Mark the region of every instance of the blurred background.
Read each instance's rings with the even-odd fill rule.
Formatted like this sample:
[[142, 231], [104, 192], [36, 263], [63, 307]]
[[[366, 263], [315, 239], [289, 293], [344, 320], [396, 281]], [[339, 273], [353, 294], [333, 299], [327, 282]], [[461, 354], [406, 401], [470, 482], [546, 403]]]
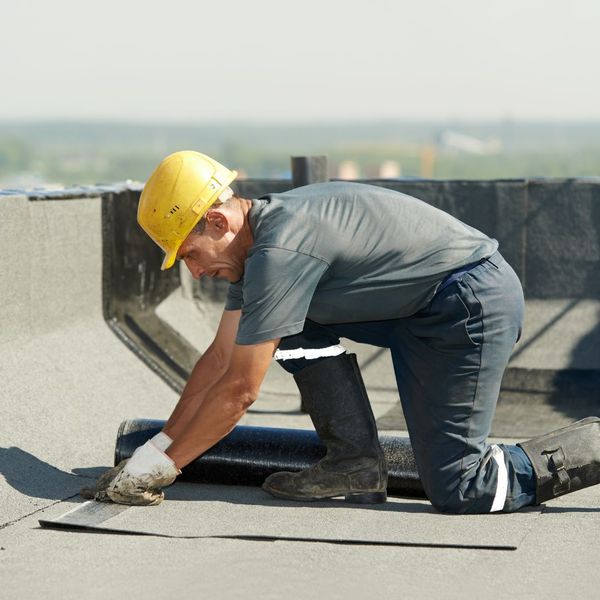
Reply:
[[600, 175], [600, 79], [598, 75], [600, 4], [594, 1], [512, 0], [492, 4], [475, 0], [405, 2], [377, 0], [359, 4], [336, 0], [283, 3], [272, 0], [213, 2], [198, 1], [110, 0], [94, 4], [75, 0], [24, 1], [2, 5], [3, 34], [0, 38], [0, 188], [18, 188], [144, 180], [163, 156], [178, 149], [195, 149], [208, 153], [248, 177], [289, 178], [289, 155], [326, 154], [332, 178], [467, 178], [580, 177]]

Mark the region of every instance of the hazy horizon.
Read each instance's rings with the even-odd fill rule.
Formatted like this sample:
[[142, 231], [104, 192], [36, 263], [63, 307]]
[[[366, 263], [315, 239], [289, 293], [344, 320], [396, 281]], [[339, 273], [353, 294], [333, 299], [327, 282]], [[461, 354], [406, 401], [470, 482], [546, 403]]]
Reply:
[[290, 124], [187, 123], [183, 124], [112, 122], [41, 121], [25, 124], [0, 125], [0, 187], [33, 187], [57, 182], [70, 184], [120, 181], [126, 179], [144, 180], [161, 158], [176, 150], [193, 149], [204, 152], [251, 177], [289, 177], [289, 156], [315, 154], [328, 155], [332, 177], [354, 178], [383, 176], [387, 177], [464, 178], [488, 179], [539, 176], [567, 177], [596, 176], [600, 174], [600, 123], [581, 122], [541, 123], [505, 121], [471, 124], [461, 122], [431, 121], [396, 121]]

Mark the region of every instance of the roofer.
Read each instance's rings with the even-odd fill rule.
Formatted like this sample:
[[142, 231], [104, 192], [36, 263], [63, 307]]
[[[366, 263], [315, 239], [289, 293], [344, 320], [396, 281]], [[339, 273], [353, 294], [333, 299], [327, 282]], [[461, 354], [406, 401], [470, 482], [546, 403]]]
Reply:
[[293, 375], [318, 434], [328, 450], [321, 462], [299, 473], [275, 473], [266, 479], [263, 488], [274, 496], [300, 501], [344, 496], [348, 502], [385, 502], [387, 474], [373, 414], [355, 357], [345, 352], [340, 337], [389, 349], [413, 450], [424, 490], [437, 510], [458, 513], [511, 512], [600, 481], [600, 419], [591, 418], [520, 445], [487, 444], [503, 373], [521, 330], [524, 304], [520, 280], [498, 251], [497, 241], [418, 199], [385, 188], [347, 182], [319, 183], [250, 200], [235, 196], [229, 186], [237, 174], [201, 153], [184, 151], [166, 157], [147, 181], [139, 202], [138, 219], [145, 231], [165, 251], [163, 270], [182, 259], [194, 277], [217, 277], [230, 281], [226, 305], [215, 338], [194, 368], [179, 401], [163, 431], [135, 451], [132, 458], [105, 474], [97, 484], [96, 497], [126, 504], [155, 504], [163, 500], [162, 488], [172, 483], [183, 468], [229, 433], [255, 399], [272, 358]]

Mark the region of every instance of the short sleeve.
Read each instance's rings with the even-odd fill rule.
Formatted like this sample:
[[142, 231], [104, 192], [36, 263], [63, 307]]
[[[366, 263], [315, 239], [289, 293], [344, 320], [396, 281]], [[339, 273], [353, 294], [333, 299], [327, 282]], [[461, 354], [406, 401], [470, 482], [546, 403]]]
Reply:
[[239, 280], [239, 281], [229, 284], [226, 300], [224, 310], [238, 310], [242, 308], [243, 302], [243, 280]]
[[328, 263], [312, 256], [280, 248], [267, 247], [258, 249], [246, 261], [244, 275], [242, 312], [236, 340], [237, 344], [253, 344], [298, 333], [302, 330], [315, 289], [328, 268]]

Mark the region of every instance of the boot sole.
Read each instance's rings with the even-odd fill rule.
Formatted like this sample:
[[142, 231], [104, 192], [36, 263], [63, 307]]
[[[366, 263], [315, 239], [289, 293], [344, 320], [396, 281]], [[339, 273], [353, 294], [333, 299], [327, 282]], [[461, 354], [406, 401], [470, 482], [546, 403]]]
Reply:
[[387, 492], [369, 492], [367, 493], [352, 493], [346, 494], [344, 499], [346, 503], [365, 504], [379, 504], [387, 502]]
[[321, 500], [327, 500], [344, 496], [344, 502], [352, 504], [378, 504], [385, 503], [387, 499], [387, 491], [377, 492], [350, 492], [346, 493], [342, 492], [338, 494], [321, 496], [317, 497], [313, 496], [298, 496], [290, 495], [277, 491], [262, 487], [265, 491], [274, 496], [279, 498], [301, 502], [313, 502]]

